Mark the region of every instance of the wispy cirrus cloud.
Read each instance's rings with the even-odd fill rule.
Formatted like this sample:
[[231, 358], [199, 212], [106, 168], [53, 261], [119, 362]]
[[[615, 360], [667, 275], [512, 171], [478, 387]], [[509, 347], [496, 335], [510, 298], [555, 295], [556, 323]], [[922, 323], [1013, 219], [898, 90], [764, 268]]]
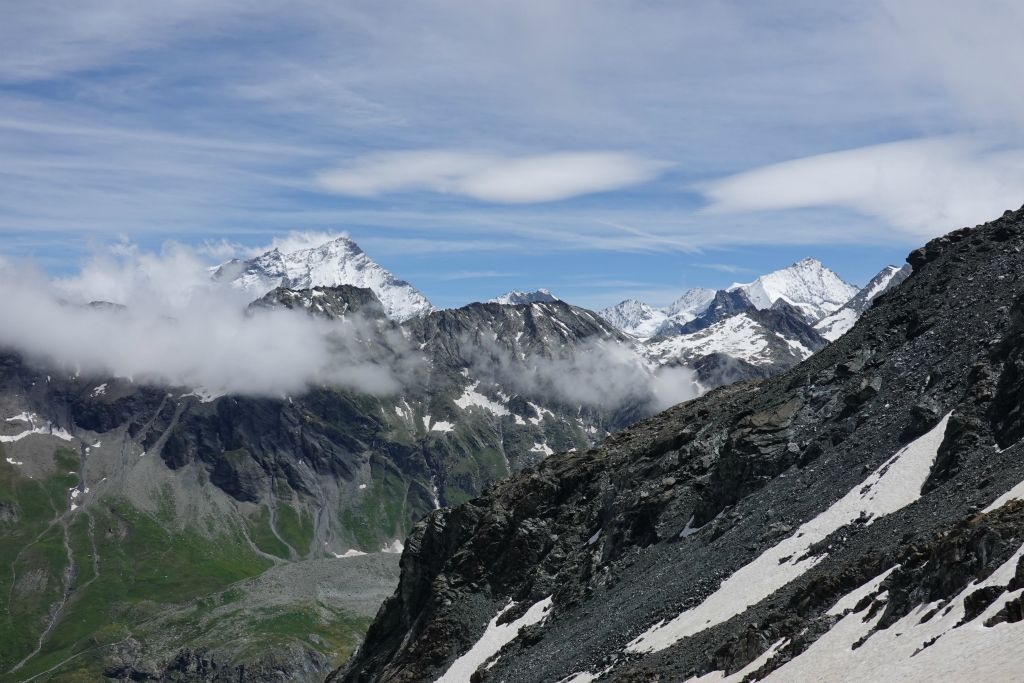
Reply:
[[[802, 0], [763, 5], [735, 0], [712, 3], [430, 0], [392, 4], [360, 0], [183, 0], [166, 4], [115, 0], [49, 0], [6, 4], [0, 28], [0, 229], [6, 251], [34, 256], [49, 269], [62, 271], [96, 243], [127, 233], [152, 248], [171, 238], [199, 244], [211, 260], [245, 252], [291, 230], [349, 231], [372, 255], [382, 254], [395, 272], [502, 269], [524, 271], [524, 285], [552, 268], [538, 259], [555, 252], [561, 269], [623, 268], [612, 279], [625, 279], [661, 260], [660, 279], [670, 284], [681, 254], [780, 246], [798, 258], [836, 245], [886, 245], [889, 261], [927, 237], [1019, 205], [1014, 150], [1024, 148], [1024, 95], [1007, 76], [1024, 68], [1024, 49], [1015, 32], [1024, 20], [1024, 6], [1007, 0], [938, 4], [931, 0], [873, 0], [838, 5]], [[464, 300], [487, 295], [471, 281], [432, 282], [428, 294]], [[901, 139], [938, 140], [928, 151], [884, 152], [878, 144]], [[944, 149], [948, 136], [980, 134], [992, 143], [964, 151]], [[715, 284], [718, 271], [693, 267], [699, 283]], [[751, 185], [762, 180], [778, 184], [775, 198]], [[860, 148], [860, 161], [842, 154]]]
[[482, 201], [512, 204], [549, 202], [629, 187], [653, 180], [672, 164], [631, 154], [599, 151], [567, 152], [521, 156], [506, 156], [450, 150], [415, 150], [373, 154], [336, 169], [320, 173], [315, 180], [319, 187], [338, 194], [365, 197], [394, 193], [424, 191], [463, 196]]

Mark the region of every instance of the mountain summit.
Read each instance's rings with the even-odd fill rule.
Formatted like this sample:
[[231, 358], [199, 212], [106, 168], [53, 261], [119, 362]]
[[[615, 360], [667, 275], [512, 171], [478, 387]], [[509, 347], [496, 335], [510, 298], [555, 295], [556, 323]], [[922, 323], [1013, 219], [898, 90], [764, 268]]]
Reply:
[[387, 316], [400, 322], [429, 313], [434, 308], [424, 295], [407, 282], [397, 278], [368, 257], [356, 243], [347, 237], [343, 236], [314, 247], [285, 251], [275, 248], [249, 260], [234, 259], [216, 268], [213, 275], [216, 280], [229, 281], [234, 285], [262, 295], [279, 286], [295, 290], [346, 285], [371, 289], [380, 301]]
[[728, 291], [743, 290], [756, 308], [763, 310], [769, 308], [780, 299], [800, 310], [810, 322], [814, 322], [838, 310], [859, 292], [859, 288], [844, 281], [834, 272], [814, 258], [804, 258], [789, 266], [761, 276], [749, 284], [736, 283], [729, 287]]

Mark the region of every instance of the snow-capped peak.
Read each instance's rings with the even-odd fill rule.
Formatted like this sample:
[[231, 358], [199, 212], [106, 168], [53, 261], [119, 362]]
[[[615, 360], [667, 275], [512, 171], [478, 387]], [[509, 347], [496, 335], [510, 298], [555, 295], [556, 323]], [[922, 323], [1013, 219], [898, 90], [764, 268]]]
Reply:
[[693, 288], [686, 291], [677, 299], [665, 309], [667, 315], [682, 322], [687, 322], [706, 310], [708, 306], [715, 297], [715, 290], [706, 288]]
[[600, 315], [612, 325], [622, 331], [642, 339], [651, 337], [674, 323], [685, 324], [705, 311], [715, 296], [715, 290], [703, 288], [694, 288], [686, 291], [669, 306], [660, 309], [635, 299], [627, 299], [616, 305], [600, 311]]
[[666, 319], [667, 315], [663, 310], [655, 308], [643, 302], [633, 299], [626, 299], [618, 304], [600, 311], [599, 314], [611, 325], [622, 331], [640, 338], [644, 338], [652, 336]]
[[858, 288], [842, 280], [839, 276], [816, 259], [806, 257], [787, 267], [761, 276], [751, 283], [735, 283], [727, 291], [743, 290], [756, 308], [764, 310], [769, 308], [780, 299], [800, 310], [812, 321], [816, 321], [838, 310], [858, 292]]
[[400, 321], [428, 313], [434, 308], [423, 295], [408, 283], [397, 278], [368, 257], [356, 243], [344, 235], [316, 246], [283, 252], [277, 247], [247, 261], [232, 260], [215, 269], [214, 278], [229, 281], [235, 286], [249, 290], [259, 297], [279, 286], [295, 289], [306, 289], [318, 286], [331, 287], [346, 285], [368, 288], [378, 297], [389, 317]]
[[516, 290], [512, 290], [490, 300], [489, 303], [507, 304], [516, 305], [559, 301], [558, 297], [554, 296], [550, 291], [544, 288], [540, 288], [533, 291], [527, 292]]

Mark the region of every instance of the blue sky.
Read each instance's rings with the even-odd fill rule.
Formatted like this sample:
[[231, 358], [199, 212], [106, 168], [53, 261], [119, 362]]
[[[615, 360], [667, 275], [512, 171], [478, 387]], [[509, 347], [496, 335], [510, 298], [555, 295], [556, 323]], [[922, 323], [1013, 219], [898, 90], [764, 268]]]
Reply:
[[450, 307], [509, 289], [546, 286], [570, 301], [597, 308], [631, 296], [662, 305], [687, 286], [724, 286], [811, 255], [857, 284], [932, 236], [991, 218], [1024, 202], [1024, 91], [1015, 80], [1024, 67], [1018, 34], [1024, 9], [1014, 2], [870, 1], [837, 8], [821, 2], [736, 3], [452, 0], [405, 2], [183, 0], [155, 3], [112, 0], [5, 2], [0, 40], [0, 254], [31, 259], [50, 273], [72, 273], [87, 256], [125, 239], [151, 251], [171, 240], [193, 245], [213, 260], [263, 245], [290, 231], [345, 231], [384, 266], [417, 285], [436, 304]]

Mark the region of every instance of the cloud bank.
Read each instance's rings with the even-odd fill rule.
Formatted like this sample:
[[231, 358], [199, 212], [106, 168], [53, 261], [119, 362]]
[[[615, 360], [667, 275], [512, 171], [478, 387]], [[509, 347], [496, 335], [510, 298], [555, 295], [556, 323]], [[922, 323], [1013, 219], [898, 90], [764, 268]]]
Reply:
[[610, 152], [580, 152], [511, 157], [447, 150], [427, 150], [380, 153], [366, 156], [346, 166], [319, 174], [316, 181], [321, 188], [338, 194], [363, 197], [400, 192], [425, 191], [469, 197], [481, 201], [513, 204], [546, 202], [629, 187], [655, 179], [669, 164], [629, 154]]
[[[77, 274], [53, 280], [23, 264], [0, 260], [0, 349], [14, 349], [52, 374], [102, 379], [113, 377], [144, 384], [200, 390], [207, 395], [241, 394], [278, 397], [301, 394], [311, 387], [330, 386], [378, 396], [392, 396], [407, 390], [422, 391], [430, 380], [422, 352], [391, 324], [348, 314], [343, 321], [310, 316], [304, 310], [250, 305], [250, 293], [211, 279], [209, 265], [196, 250], [170, 242], [159, 252], [147, 252], [125, 242], [88, 260]], [[465, 338], [461, 344], [474, 376], [512, 393], [568, 407], [651, 413], [700, 395], [693, 371], [686, 368], [659, 368], [651, 365], [629, 345], [597, 339], [566, 347], [561, 356], [549, 359], [534, 353], [524, 360], [496, 340]], [[314, 233], [293, 233], [271, 243], [278, 246], [304, 245], [321, 237]]]
[[581, 406], [611, 411], [638, 409], [642, 412], [653, 413], [700, 395], [701, 390], [691, 369], [683, 367], [656, 367], [646, 361], [628, 345], [593, 337], [559, 357], [549, 359], [536, 354], [524, 360], [496, 342], [478, 341], [471, 356], [472, 374], [519, 394], [572, 406]]
[[[247, 309], [245, 294], [229, 286], [211, 282], [206, 264], [187, 248], [170, 244], [160, 254], [142, 253], [129, 246], [90, 261], [77, 276], [53, 282], [20, 266], [0, 264], [0, 346], [17, 349], [30, 360], [75, 375], [127, 378], [135, 382], [199, 389], [212, 394], [282, 395], [304, 392], [310, 386], [330, 385], [376, 395], [395, 394], [416, 369], [418, 357], [399, 334], [353, 315], [340, 322], [315, 318], [302, 311], [266, 308]], [[112, 302], [118, 306], [89, 305], [96, 301]]]

